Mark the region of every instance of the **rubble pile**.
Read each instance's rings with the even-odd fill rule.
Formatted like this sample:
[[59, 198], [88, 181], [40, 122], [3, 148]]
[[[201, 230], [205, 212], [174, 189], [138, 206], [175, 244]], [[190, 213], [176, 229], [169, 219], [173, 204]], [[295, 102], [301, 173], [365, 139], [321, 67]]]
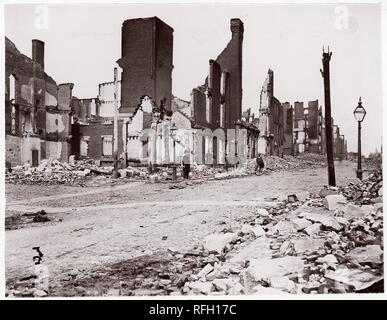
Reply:
[[378, 169], [373, 171], [373, 173], [364, 180], [358, 180], [355, 182], [351, 183], [347, 186], [340, 188], [340, 192], [350, 201], [352, 201], [357, 204], [370, 204], [378, 202], [382, 202], [383, 190], [383, 178], [382, 169]]
[[[230, 166], [227, 171], [223, 166], [199, 165], [195, 164], [191, 166], [191, 170], [190, 177], [197, 180], [204, 179], [213, 179], [220, 180], [246, 176], [255, 173], [255, 169], [256, 159], [251, 159], [246, 162], [246, 165]], [[284, 156], [283, 158], [275, 156], [269, 156], [265, 157], [266, 169], [273, 171], [280, 171], [296, 169], [315, 168], [325, 166], [325, 157], [317, 154], [303, 154], [296, 157], [290, 156]], [[164, 167], [160, 168], [155, 168], [153, 173], [149, 176], [149, 180], [152, 182], [164, 181], [172, 179], [172, 169], [168, 167]], [[183, 177], [182, 166], [177, 166], [177, 177]]]
[[[362, 166], [364, 171], [374, 170], [375, 168], [379, 168], [378, 169], [382, 167], [382, 155], [380, 154], [373, 154], [375, 155], [370, 155], [370, 156], [363, 159], [362, 160]], [[349, 160], [355, 162], [357, 163], [357, 158], [353, 158]]]
[[266, 209], [258, 208], [254, 220], [245, 221], [238, 232], [231, 233], [226, 228], [223, 233], [218, 233], [207, 236], [203, 241], [203, 251], [217, 258], [218, 262], [207, 265], [183, 285], [180, 293], [189, 295], [206, 294], [214, 295], [263, 294], [302, 294], [368, 292], [382, 292], [384, 279], [383, 268], [383, 204], [371, 202], [379, 196], [379, 189], [374, 187], [375, 183], [379, 186], [381, 182], [381, 172], [376, 172], [370, 178], [359, 184], [367, 191], [371, 204], [357, 204], [349, 195], [354, 185], [343, 188], [323, 188], [318, 195], [311, 195], [301, 200], [293, 195], [271, 207]]
[[192, 177], [196, 179], [200, 179], [210, 177], [214, 177], [217, 175], [222, 175], [227, 174], [227, 171], [222, 167], [213, 167], [206, 165], [203, 164], [199, 165], [194, 165], [193, 168], [192, 173]]
[[50, 185], [63, 184], [70, 185], [77, 184], [81, 183], [79, 174], [70, 165], [66, 163], [62, 163], [56, 160], [52, 161], [46, 160], [42, 160], [38, 167], [32, 167], [28, 164], [21, 166], [17, 166], [6, 172], [6, 176], [5, 179], [7, 183], [20, 184], [25, 184]]
[[[58, 184], [75, 185], [83, 185], [85, 178], [92, 176], [112, 176], [113, 170], [112, 166], [101, 167], [98, 161], [90, 159], [86, 160], [71, 161], [71, 163], [64, 163], [54, 159], [45, 159], [40, 162], [39, 167], [32, 167], [28, 163], [21, 166], [14, 167], [6, 171], [6, 182], [16, 184], [37, 184], [54, 185]], [[240, 165], [237, 167], [231, 167], [227, 170], [222, 166], [198, 165], [191, 165], [190, 177], [196, 180], [205, 179], [228, 179], [238, 177], [246, 176], [255, 172], [255, 159], [251, 159], [244, 165]], [[296, 157], [286, 156], [282, 158], [275, 156], [269, 156], [265, 158], [266, 166], [268, 170], [275, 171], [288, 170], [300, 168], [309, 168], [320, 167], [325, 164], [324, 158], [318, 155], [310, 154], [304, 154]], [[152, 183], [171, 180], [173, 171], [171, 166], [159, 167], [154, 167], [151, 174], [147, 166], [129, 167], [117, 170], [120, 178], [131, 178], [141, 180], [147, 180]], [[177, 176], [181, 178], [183, 175], [183, 169], [181, 165], [176, 167]]]
[[309, 153], [305, 153], [297, 156], [288, 156], [286, 154], [283, 158], [276, 156], [268, 156], [265, 158], [266, 164], [266, 168], [273, 171], [278, 171], [295, 169], [316, 168], [325, 166], [325, 157], [321, 155]]
[[[107, 295], [223, 295], [302, 294], [344, 293], [361, 292], [382, 292], [384, 278], [383, 269], [383, 204], [371, 202], [379, 196], [381, 192], [370, 193], [371, 204], [357, 204], [345, 193], [346, 187], [323, 187], [318, 194], [291, 194], [285, 199], [265, 198], [265, 202], [256, 207], [251, 207], [252, 215], [249, 219], [240, 220], [234, 225], [226, 225], [219, 231], [204, 237], [200, 245], [187, 252], [179, 252], [169, 249], [158, 256], [151, 255], [139, 257], [128, 262], [121, 262], [109, 270], [105, 268], [90, 274], [80, 271], [70, 275], [62, 281], [78, 295], [100, 295], [91, 289], [94, 285], [91, 279], [101, 279], [106, 282]], [[375, 182], [379, 182], [379, 172], [364, 181], [364, 185], [370, 188]], [[10, 291], [14, 296], [26, 294], [19, 286]], [[118, 281], [117, 272], [124, 272], [126, 281]]]
[[[61, 162], [55, 159], [45, 159], [40, 162], [39, 167], [31, 167], [31, 165], [27, 163], [22, 166], [17, 166], [6, 171], [6, 182], [14, 184], [53, 185], [63, 184], [70, 185], [83, 185], [86, 177], [95, 176], [112, 176], [113, 170], [112, 166], [100, 167], [98, 161], [92, 160], [82, 160], [76, 161], [72, 164]], [[130, 177], [138, 179], [146, 179], [148, 174], [146, 168], [129, 167], [125, 169], [119, 169], [119, 177]]]

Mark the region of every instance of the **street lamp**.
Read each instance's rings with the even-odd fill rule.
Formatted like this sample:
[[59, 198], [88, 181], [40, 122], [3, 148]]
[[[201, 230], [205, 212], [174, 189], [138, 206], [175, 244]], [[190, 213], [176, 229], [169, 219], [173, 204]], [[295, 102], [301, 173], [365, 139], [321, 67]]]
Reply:
[[172, 126], [170, 128], [171, 135], [173, 140], [173, 157], [172, 174], [172, 178], [173, 180], [177, 180], [177, 170], [176, 159], [176, 155], [175, 142], [176, 144], [175, 137], [175, 133], [177, 129], [177, 127], [174, 122], [173, 124], [172, 122]]
[[366, 112], [363, 106], [362, 105], [361, 96], [359, 99], [358, 105], [355, 109], [353, 113], [355, 118], [358, 123], [358, 158], [357, 171], [356, 171], [358, 179], [362, 180], [362, 176], [361, 159], [361, 123], [364, 119], [366, 114]]

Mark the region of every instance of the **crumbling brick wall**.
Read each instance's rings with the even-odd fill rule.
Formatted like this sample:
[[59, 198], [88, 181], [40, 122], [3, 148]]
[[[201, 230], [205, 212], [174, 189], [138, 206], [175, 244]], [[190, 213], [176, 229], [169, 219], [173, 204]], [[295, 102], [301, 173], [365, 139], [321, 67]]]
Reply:
[[5, 152], [6, 164], [8, 167], [12, 167], [21, 164], [22, 152], [22, 138], [18, 136], [10, 135], [6, 135], [5, 142]]
[[283, 124], [284, 114], [282, 106], [279, 100], [272, 96], [270, 107], [269, 124], [269, 132], [274, 135], [270, 140], [270, 154], [279, 156], [283, 156], [283, 147], [284, 139]]
[[14, 104], [17, 108], [19, 117], [18, 120], [18, 129], [15, 134], [21, 136], [25, 128], [24, 122], [27, 117], [28, 121], [27, 128], [33, 127], [30, 122], [32, 118], [25, 116], [30, 114], [32, 111], [34, 101], [33, 92], [33, 64], [31, 59], [19, 52], [15, 45], [7, 38], [5, 37], [5, 101], [6, 134], [12, 134], [11, 129], [11, 121], [12, 105], [10, 101], [10, 76], [12, 75], [16, 78], [15, 89], [15, 99]]
[[[194, 118], [197, 125], [214, 130], [220, 126], [220, 116], [221, 94], [220, 90], [221, 88], [221, 70], [220, 66], [217, 62], [213, 60], [209, 60], [209, 76], [207, 77], [203, 86], [193, 89], [192, 95], [192, 99]], [[209, 112], [210, 116], [206, 113]]]
[[157, 17], [141, 19], [130, 19], [123, 22], [122, 29], [122, 52], [119, 64], [123, 70], [121, 76], [121, 100], [122, 106], [119, 112], [133, 114], [139, 102], [141, 96], [149, 95], [158, 106], [161, 100], [165, 99], [165, 106], [167, 110], [171, 110], [172, 88], [173, 50], [173, 29]]
[[192, 92], [193, 115], [196, 123], [199, 124], [205, 124], [206, 122], [206, 115], [205, 111], [206, 105], [206, 94], [199, 89], [200, 88], [194, 88]]
[[[98, 99], [95, 100], [96, 105], [96, 109], [94, 113], [93, 106], [92, 104], [91, 107], [90, 114], [103, 117], [114, 117], [114, 95], [115, 91], [114, 82], [107, 82], [99, 84]], [[121, 103], [121, 81], [117, 81], [117, 107], [120, 111]], [[93, 104], [93, 101], [90, 102]], [[82, 99], [85, 100], [87, 99]]]
[[[196, 125], [203, 128], [207, 128], [213, 131], [219, 128], [228, 129], [236, 129], [236, 123], [241, 119], [242, 113], [242, 54], [243, 34], [244, 30], [243, 23], [240, 19], [231, 19], [230, 26], [232, 37], [226, 47], [215, 60], [209, 60], [210, 68], [209, 74], [203, 85], [192, 90], [192, 98], [193, 114]], [[195, 138], [200, 144], [201, 139], [204, 146], [203, 158], [207, 152], [217, 156], [219, 150], [224, 148], [225, 142], [221, 139], [214, 139], [214, 141], [210, 141], [211, 139], [199, 136]], [[220, 155], [216, 160], [223, 163]], [[210, 111], [211, 117], [207, 116]]]
[[243, 22], [239, 19], [230, 19], [230, 28], [232, 35], [232, 37], [226, 47], [216, 59], [216, 62], [219, 63], [221, 70], [229, 72], [229, 94], [227, 104], [228, 108], [226, 108], [226, 128], [234, 128], [234, 123], [241, 118], [242, 112], [242, 55], [243, 41], [244, 27]]
[[[51, 153], [47, 148], [46, 140], [49, 141], [63, 144], [61, 150], [68, 150], [68, 145], [67, 141], [69, 133], [70, 119], [68, 115], [70, 108], [66, 112], [63, 108], [63, 98], [60, 107], [58, 101], [58, 92], [62, 85], [57, 86], [56, 82], [48, 75], [44, 71], [44, 42], [36, 39], [32, 40], [32, 59], [21, 53], [9, 39], [5, 38], [6, 55], [5, 58], [5, 86], [6, 90], [5, 101], [6, 136], [13, 136], [16, 138], [6, 137], [6, 161], [12, 163], [13, 165], [28, 162], [32, 163], [32, 153], [38, 151], [38, 161], [44, 158]], [[55, 126], [55, 120], [47, 117], [48, 113], [57, 112], [58, 108], [62, 108], [63, 118], [61, 121], [64, 127], [59, 133], [55, 131], [52, 126]], [[10, 96], [12, 76], [15, 80], [15, 98], [12, 102]], [[67, 160], [68, 155], [60, 151], [61, 158]], [[16, 140], [20, 146], [16, 148]], [[11, 118], [15, 119], [14, 126]], [[69, 99], [66, 104], [69, 105]]]
[[71, 101], [71, 110], [74, 121], [78, 121], [83, 123], [87, 123], [90, 120], [94, 118], [95, 119], [100, 118], [99, 109], [100, 111], [100, 102], [98, 98], [80, 99], [73, 97]]
[[294, 101], [294, 137], [295, 149], [296, 153], [301, 153], [305, 152], [306, 134], [305, 111], [303, 102], [296, 101], [295, 103]]
[[63, 110], [70, 111], [71, 109], [72, 91], [74, 84], [72, 83], [68, 83], [64, 84], [59, 84], [58, 87], [58, 94], [57, 92], [58, 100], [58, 108], [59, 110]]
[[283, 147], [285, 139], [284, 134], [284, 111], [279, 100], [274, 97], [274, 73], [270, 68], [268, 71], [268, 75], [265, 80], [261, 90], [260, 99], [260, 106], [259, 110], [260, 114], [259, 127], [260, 132], [259, 145], [259, 153], [281, 156], [283, 155]]
[[309, 101], [308, 104], [308, 118], [307, 116], [308, 122], [307, 132], [308, 134], [309, 152], [319, 154], [320, 152], [320, 143], [319, 130], [318, 126], [319, 120], [318, 100], [313, 100], [315, 101]]
[[[80, 142], [83, 137], [89, 137], [88, 149], [88, 153], [87, 158], [98, 160], [102, 160], [106, 158], [110, 158], [112, 161], [112, 157], [108, 157], [104, 157], [102, 151], [103, 136], [110, 135], [108, 136], [113, 136], [113, 123], [111, 122], [104, 123], [104, 120], [98, 120], [87, 123], [89, 124], [83, 124], [77, 123], [72, 125], [71, 153], [75, 155], [75, 159], [80, 159]], [[122, 120], [118, 120], [118, 137], [123, 137], [122, 136]], [[120, 153], [123, 149], [123, 142], [121, 138], [118, 138], [118, 152]]]
[[293, 109], [289, 102], [286, 102], [282, 104], [282, 106], [284, 115], [283, 120], [284, 143], [283, 144], [283, 154], [286, 155], [293, 155]]
[[211, 121], [209, 127], [214, 130], [220, 126], [220, 114], [221, 94], [220, 90], [221, 80], [221, 68], [219, 64], [214, 60], [210, 60], [210, 72], [209, 85], [211, 97], [210, 100], [210, 105]]

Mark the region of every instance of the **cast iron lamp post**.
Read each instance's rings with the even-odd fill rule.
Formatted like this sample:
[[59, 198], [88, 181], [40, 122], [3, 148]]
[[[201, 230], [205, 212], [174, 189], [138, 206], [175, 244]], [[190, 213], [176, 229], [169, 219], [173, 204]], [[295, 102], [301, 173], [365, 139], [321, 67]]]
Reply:
[[358, 105], [355, 109], [353, 113], [355, 118], [358, 123], [358, 160], [356, 173], [358, 179], [362, 180], [362, 174], [363, 172], [361, 166], [361, 123], [364, 119], [366, 114], [366, 112], [363, 106], [362, 105], [361, 96], [359, 99]]

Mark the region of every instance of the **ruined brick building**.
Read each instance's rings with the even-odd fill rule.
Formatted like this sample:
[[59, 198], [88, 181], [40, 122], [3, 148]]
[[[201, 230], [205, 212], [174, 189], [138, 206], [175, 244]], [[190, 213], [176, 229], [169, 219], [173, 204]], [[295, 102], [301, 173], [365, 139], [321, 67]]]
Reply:
[[282, 105], [279, 100], [274, 97], [274, 72], [269, 68], [267, 78], [266, 78], [262, 87], [260, 97], [259, 120], [259, 128], [260, 132], [259, 145], [258, 149], [261, 154], [283, 156], [284, 136], [284, 114]]
[[[122, 26], [122, 54], [117, 64], [123, 69], [118, 84], [118, 94], [120, 133], [119, 152], [123, 152], [129, 161], [149, 161], [154, 164], [176, 162], [186, 146], [200, 155], [196, 162], [204, 163], [209, 154], [212, 162], [221, 164], [225, 163], [225, 129], [237, 130], [245, 124], [239, 123], [242, 115], [242, 60], [243, 24], [239, 19], [231, 19], [230, 26], [232, 37], [226, 47], [215, 60], [210, 60], [210, 71], [204, 85], [193, 90], [191, 103], [187, 103], [187, 108], [172, 109], [173, 29], [155, 16], [151, 18], [126, 20]], [[74, 125], [73, 140], [73, 150], [77, 158], [89, 156], [106, 161], [111, 157], [111, 148], [106, 145], [112, 142], [113, 129], [110, 121], [114, 114], [114, 82], [107, 82], [100, 85], [95, 109], [99, 111], [93, 121], [81, 122], [93, 115], [91, 110], [85, 111], [78, 107], [82, 112], [78, 117], [81, 121]], [[235, 144], [246, 148], [247, 136], [234, 140]], [[144, 129], [154, 129], [157, 134], [153, 136], [143, 136]], [[150, 99], [151, 107], [145, 108], [141, 107], [144, 96]], [[204, 136], [196, 133], [196, 129], [210, 129], [209, 136]], [[181, 128], [186, 132], [176, 139], [171, 139], [171, 135], [179, 136]], [[87, 153], [92, 149], [99, 149], [99, 155]], [[74, 105], [85, 104], [83, 99], [74, 101]], [[221, 134], [213, 137], [213, 130], [222, 130]], [[89, 134], [92, 129], [97, 139]], [[204, 149], [197, 152], [201, 143]], [[74, 114], [78, 113], [73, 106]], [[250, 147], [254, 151], [258, 148]], [[248, 128], [253, 129], [249, 123]], [[232, 150], [233, 154], [239, 152]], [[258, 131], [254, 131], [255, 137]]]
[[334, 132], [333, 138], [334, 140], [333, 145], [335, 158], [339, 160], [342, 160], [347, 158], [347, 143], [345, 139], [345, 136], [340, 134], [340, 128], [336, 125], [333, 130]]
[[[225, 164], [226, 154], [239, 157], [247, 155], [254, 157], [258, 150], [258, 129], [251, 119], [242, 119], [242, 65], [243, 23], [240, 19], [230, 19], [231, 39], [225, 48], [215, 60], [209, 60], [209, 74], [202, 86], [193, 89], [191, 102], [186, 102], [186, 107], [172, 109], [173, 100], [172, 91], [173, 45], [173, 29], [156, 17], [126, 20], [122, 26], [122, 43], [121, 58], [117, 61], [122, 70], [117, 85], [117, 95], [119, 115], [119, 151], [127, 161], [157, 164], [178, 162], [187, 147], [197, 155], [195, 162]], [[72, 107], [75, 120], [72, 141], [72, 149], [77, 158], [90, 157], [107, 162], [112, 160], [113, 128], [112, 121], [114, 113], [114, 82], [107, 82], [99, 85], [98, 96], [94, 99], [73, 99]], [[231, 129], [234, 133], [230, 139], [230, 150], [226, 150], [226, 129]], [[150, 135], [144, 134], [146, 129], [153, 129], [155, 133]]]
[[73, 122], [77, 123], [86, 124], [91, 120], [100, 117], [101, 101], [97, 98], [93, 98], [79, 99], [76, 97], [71, 98], [71, 109], [73, 117]]
[[293, 109], [290, 103], [288, 102], [284, 102], [283, 104], [282, 102], [283, 116], [283, 132], [284, 136], [283, 143], [283, 155], [293, 155], [294, 151], [293, 138], [293, 129], [294, 125], [293, 120]]
[[72, 97], [73, 83], [57, 84], [54, 79], [45, 73], [44, 66], [44, 42], [37, 40], [32, 40], [32, 59], [21, 53], [9, 39], [5, 37], [5, 100], [6, 166], [13, 166], [28, 163], [34, 166], [38, 165], [41, 159], [54, 158], [67, 162], [70, 149], [70, 141], [71, 109], [70, 104]]
[[[326, 154], [326, 137], [325, 120], [323, 116], [322, 106], [319, 106], [318, 100], [308, 101], [308, 106], [306, 109], [303, 102], [296, 101], [294, 104], [295, 108], [294, 117], [294, 153], [295, 155], [306, 152], [318, 154]], [[346, 158], [346, 141], [344, 136], [340, 134], [340, 129], [338, 125], [334, 123], [333, 117], [331, 120], [333, 125], [332, 129], [334, 157], [338, 159]]]
[[[236, 135], [241, 132], [240, 128], [247, 127], [250, 134], [233, 138], [233, 149], [228, 151], [233, 155], [247, 153], [247, 145], [257, 140], [258, 131], [254, 124], [242, 121], [242, 63], [243, 23], [238, 19], [231, 19], [230, 26], [232, 37], [226, 47], [215, 60], [210, 60], [210, 72], [203, 85], [193, 90], [191, 102], [185, 102], [186, 106], [172, 109], [172, 104], [177, 100], [172, 95], [173, 45], [173, 29], [157, 17], [126, 20], [122, 26], [122, 57], [117, 61], [122, 70], [118, 85], [119, 124], [120, 132], [119, 152], [124, 154], [128, 161], [153, 162], [151, 164], [177, 162], [186, 147], [200, 156], [194, 160], [198, 163], [204, 163], [209, 159], [210, 163], [225, 164], [226, 129], [233, 129]], [[73, 140], [73, 150], [77, 158], [90, 156], [105, 161], [110, 157], [112, 148], [106, 145], [112, 143], [113, 127], [111, 121], [114, 114], [114, 82], [107, 82], [99, 85], [99, 93], [95, 100], [97, 116], [93, 117], [93, 111], [84, 111], [81, 107], [74, 108], [79, 104], [84, 105], [84, 99], [74, 100], [73, 113], [81, 120], [74, 125]], [[157, 133], [153, 136], [145, 136], [142, 132], [147, 129], [152, 129]], [[99, 149], [99, 154], [91, 154], [86, 150]], [[254, 154], [259, 147], [251, 145], [250, 149]], [[142, 107], [144, 96], [149, 103], [144, 103], [149, 107]], [[207, 133], [203, 135], [200, 129], [208, 129]], [[75, 109], [83, 111], [79, 117]], [[92, 129], [96, 137], [89, 134]], [[83, 119], [90, 120], [83, 123]], [[247, 136], [251, 137], [248, 143]]]
[[[306, 152], [318, 154], [326, 154], [325, 123], [321, 107], [318, 100], [309, 101], [306, 108], [304, 102], [296, 101], [293, 106], [288, 102], [280, 103], [274, 96], [274, 75], [273, 71], [269, 69], [267, 77], [262, 87], [260, 98], [260, 103], [259, 128], [260, 132], [259, 143], [259, 152], [263, 154], [280, 156], [287, 155], [296, 155]], [[340, 134], [340, 130], [337, 125], [333, 127], [333, 145], [335, 157], [340, 159], [346, 157], [346, 144], [344, 136]]]
[[[117, 83], [117, 102], [119, 113], [119, 134], [118, 149], [120, 154], [129, 161], [140, 161], [151, 158], [152, 163], [157, 162], [158, 154], [169, 154], [164, 149], [170, 149], [168, 138], [162, 137], [142, 137], [141, 132], [145, 129], [149, 129], [160, 124], [153, 124], [155, 117], [160, 117], [160, 107], [163, 111], [161, 117], [164, 122], [169, 122], [171, 114], [173, 55], [173, 29], [157, 17], [130, 19], [123, 22], [122, 27], [121, 57], [117, 62], [122, 70]], [[115, 87], [113, 82], [100, 83], [97, 98], [99, 111], [96, 118], [86, 123], [79, 123], [74, 126], [73, 139], [73, 148], [76, 158], [83, 157], [90, 157], [107, 162], [113, 162], [113, 132], [114, 100]], [[148, 108], [141, 107], [145, 96], [152, 101], [152, 107]], [[86, 150], [96, 150], [90, 153]]]
[[306, 120], [305, 113], [304, 102], [297, 101], [295, 102], [294, 103], [294, 140], [295, 154], [297, 154], [302, 153], [306, 151], [306, 142], [307, 138], [306, 134]]
[[[114, 81], [106, 82], [99, 84], [98, 89], [98, 96], [97, 96], [99, 103], [99, 111], [98, 115], [105, 118], [114, 118], [114, 92], [115, 90], [114, 85]], [[117, 81], [117, 106], [120, 110], [121, 104], [121, 81]]]
[[119, 66], [122, 68], [121, 81], [121, 104], [120, 113], [133, 115], [139, 103], [140, 97], [148, 95], [158, 106], [162, 100], [166, 109], [171, 111], [172, 89], [173, 51], [173, 35], [174, 29], [156, 17], [148, 18], [130, 19], [123, 22], [122, 29], [122, 38], [121, 57], [118, 62]]
[[318, 100], [313, 100], [315, 101], [309, 101], [308, 103], [307, 120], [307, 125], [308, 147], [308, 151], [312, 153], [315, 153], [320, 154], [321, 152], [321, 136], [319, 135], [320, 131], [318, 128], [319, 126], [319, 109]]
[[[139, 160], [146, 157], [151, 163], [164, 162], [170, 162], [169, 156], [171, 145], [168, 128], [170, 124], [172, 93], [173, 47], [173, 29], [157, 17], [125, 20], [122, 26], [122, 53], [118, 63], [122, 69], [121, 80], [121, 106], [118, 111], [125, 124], [124, 132], [127, 145], [123, 151], [129, 159]], [[147, 109], [141, 106], [144, 95], [151, 99], [152, 105]], [[158, 135], [141, 136], [140, 132], [151, 127]]]
[[231, 19], [230, 23], [231, 39], [225, 48], [215, 60], [209, 60], [209, 73], [204, 84], [192, 90], [192, 98], [193, 118], [196, 125], [202, 128], [209, 129], [212, 133], [218, 129], [218, 133], [201, 136], [196, 136], [195, 144], [198, 149], [199, 144], [204, 149], [200, 153], [202, 158], [197, 159], [199, 163], [210, 160], [211, 163], [220, 164], [225, 164], [225, 155], [233, 156], [243, 152], [242, 147], [247, 145], [247, 137], [242, 138], [245, 140], [239, 139], [239, 148], [235, 140], [235, 150], [226, 150], [226, 145], [230, 145], [226, 141], [226, 129], [232, 129], [237, 130], [239, 125], [236, 123], [241, 120], [242, 114], [242, 56], [244, 25], [240, 19]]
[[305, 152], [309, 152], [319, 154], [323, 154], [323, 149], [322, 144], [323, 140], [322, 133], [323, 133], [322, 126], [322, 117], [321, 106], [319, 109], [318, 100], [308, 101], [308, 107], [306, 108], [304, 107], [304, 103], [297, 101], [294, 103], [295, 107], [295, 121], [294, 138], [295, 148], [294, 153], [297, 154]]
[[240, 121], [236, 121], [239, 128], [246, 129], [247, 137], [246, 144], [247, 142], [247, 157], [251, 159], [257, 157], [258, 153], [258, 144], [260, 132], [258, 128], [259, 120], [260, 119], [255, 117], [254, 113], [252, 113], [251, 108], [249, 108], [242, 113], [242, 117]]

